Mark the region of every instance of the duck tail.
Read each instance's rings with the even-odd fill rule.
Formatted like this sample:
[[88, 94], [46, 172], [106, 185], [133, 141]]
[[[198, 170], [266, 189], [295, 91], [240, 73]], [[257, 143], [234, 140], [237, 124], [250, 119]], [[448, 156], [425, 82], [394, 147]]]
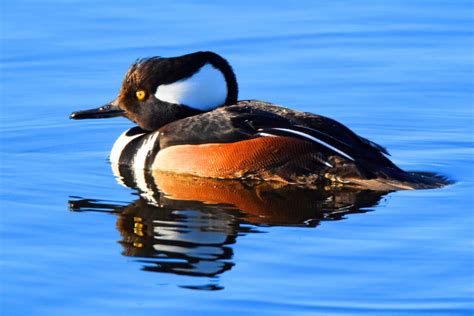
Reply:
[[357, 178], [352, 178], [348, 179], [350, 183], [373, 190], [380, 191], [412, 190], [423, 189], [434, 189], [443, 187], [450, 184], [453, 184], [454, 182], [441, 175], [428, 172], [412, 172], [414, 171], [407, 172], [400, 169], [395, 173], [392, 169], [388, 176], [387, 173], [379, 174], [374, 177], [369, 179]]
[[401, 183], [409, 189], [434, 189], [443, 187], [447, 185], [453, 184], [454, 182], [446, 177], [435, 173], [429, 172], [407, 171], [409, 172], [404, 172], [403, 179], [400, 180]]

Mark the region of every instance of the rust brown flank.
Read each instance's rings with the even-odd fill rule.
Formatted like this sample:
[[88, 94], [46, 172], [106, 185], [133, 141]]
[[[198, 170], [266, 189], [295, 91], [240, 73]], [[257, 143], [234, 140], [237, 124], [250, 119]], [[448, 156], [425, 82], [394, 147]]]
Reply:
[[315, 151], [311, 143], [301, 140], [289, 137], [261, 137], [253, 139], [241, 141], [233, 143], [225, 143], [194, 145], [180, 145], [168, 147], [159, 152], [153, 164], [153, 169], [180, 174], [185, 174], [203, 177], [208, 177], [226, 179], [233, 179], [255, 175], [264, 175], [269, 173], [269, 171], [301, 156]]

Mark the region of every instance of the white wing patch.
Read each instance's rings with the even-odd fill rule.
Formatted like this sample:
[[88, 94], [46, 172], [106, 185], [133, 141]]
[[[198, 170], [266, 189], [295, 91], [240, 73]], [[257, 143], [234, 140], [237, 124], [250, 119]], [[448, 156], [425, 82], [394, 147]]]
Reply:
[[162, 85], [158, 86], [155, 96], [159, 100], [171, 103], [185, 105], [195, 109], [205, 111], [224, 104], [227, 97], [227, 84], [224, 76], [222, 72], [214, 67], [210, 64], [205, 64], [199, 71], [192, 76], [170, 84]]
[[[343, 156], [352, 161], [355, 161], [355, 159], [346, 153], [335, 147], [327, 143], [322, 140], [315, 137], [309, 134], [300, 131], [284, 128], [271, 128], [274, 130], [284, 131], [285, 132], [294, 134], [303, 137], [320, 144], [326, 147]], [[262, 134], [266, 134], [264, 133], [259, 133]]]

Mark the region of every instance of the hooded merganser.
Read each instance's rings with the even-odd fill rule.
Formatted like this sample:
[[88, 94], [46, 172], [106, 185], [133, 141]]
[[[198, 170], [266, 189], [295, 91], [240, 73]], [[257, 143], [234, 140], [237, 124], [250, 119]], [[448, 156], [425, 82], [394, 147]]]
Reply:
[[301, 112], [265, 102], [253, 100], [238, 101], [238, 85], [232, 68], [224, 58], [212, 52], [197, 52], [172, 58], [155, 57], [136, 60], [125, 76], [119, 95], [114, 101], [97, 109], [75, 112], [70, 115], [71, 119], [101, 118], [124, 116], [139, 125], [124, 132], [116, 141], [110, 155], [110, 161], [115, 164], [208, 178], [271, 181], [312, 186], [323, 184], [344, 185], [377, 190], [416, 189], [440, 187], [448, 183], [444, 178], [432, 174], [407, 172], [399, 168], [387, 158], [389, 154], [385, 148], [356, 134], [345, 126], [332, 119], [306, 112]]

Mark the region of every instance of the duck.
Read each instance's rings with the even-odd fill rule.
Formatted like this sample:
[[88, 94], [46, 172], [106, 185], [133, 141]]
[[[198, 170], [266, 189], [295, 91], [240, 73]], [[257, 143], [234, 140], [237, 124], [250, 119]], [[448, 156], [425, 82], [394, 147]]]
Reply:
[[98, 108], [73, 112], [69, 117], [74, 120], [119, 117], [126, 117], [137, 125], [123, 132], [113, 146], [109, 159], [112, 164], [133, 169], [154, 170], [171, 174], [223, 180], [238, 180], [248, 182], [264, 182], [312, 187], [342, 186], [384, 191], [439, 188], [449, 183], [445, 178], [432, 173], [404, 171], [391, 161], [389, 152], [382, 146], [357, 134], [338, 121], [324, 116], [296, 110], [260, 100], [238, 100], [238, 83], [232, 67], [228, 61], [218, 54], [210, 51], [200, 51], [176, 57], [152, 57], [137, 59], [128, 69], [117, 98]]

